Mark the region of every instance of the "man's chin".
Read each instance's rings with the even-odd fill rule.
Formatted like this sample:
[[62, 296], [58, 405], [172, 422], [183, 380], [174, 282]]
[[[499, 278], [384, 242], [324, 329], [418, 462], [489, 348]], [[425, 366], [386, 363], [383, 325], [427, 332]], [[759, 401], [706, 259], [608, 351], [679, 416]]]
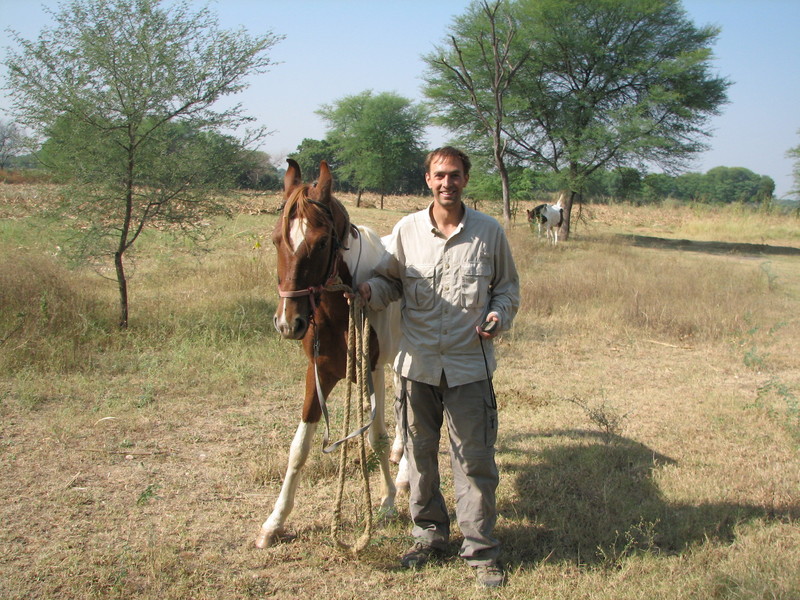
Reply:
[[461, 200], [460, 196], [452, 196], [446, 197], [440, 195], [438, 198], [439, 204], [445, 207], [455, 206], [460, 204]]

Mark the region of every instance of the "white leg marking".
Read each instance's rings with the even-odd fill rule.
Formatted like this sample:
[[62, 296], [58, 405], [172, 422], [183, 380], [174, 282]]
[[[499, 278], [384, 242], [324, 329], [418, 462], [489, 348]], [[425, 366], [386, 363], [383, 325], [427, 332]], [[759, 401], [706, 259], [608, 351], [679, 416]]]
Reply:
[[263, 525], [256, 542], [257, 547], [264, 548], [274, 544], [283, 533], [286, 520], [293, 507], [297, 489], [300, 479], [301, 471], [308, 457], [312, 440], [317, 427], [316, 423], [308, 423], [300, 422], [290, 448], [287, 472], [278, 498], [273, 511]]
[[410, 486], [408, 468], [408, 462], [405, 454], [403, 454], [398, 466], [398, 472], [395, 480], [396, 490], [408, 492]]
[[385, 380], [383, 367], [381, 364], [372, 374], [374, 387], [376, 395], [376, 414], [368, 433], [368, 439], [370, 446], [379, 459], [382, 480], [381, 485], [381, 511], [385, 513], [394, 511], [394, 501], [396, 493], [396, 489], [392, 479], [389, 462], [389, 441], [385, 421]]

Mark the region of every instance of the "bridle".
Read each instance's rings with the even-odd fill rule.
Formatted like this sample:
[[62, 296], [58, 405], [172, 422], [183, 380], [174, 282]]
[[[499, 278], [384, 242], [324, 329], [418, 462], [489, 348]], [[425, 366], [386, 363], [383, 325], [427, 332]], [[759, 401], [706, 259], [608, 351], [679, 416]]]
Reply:
[[[340, 249], [347, 249], [343, 244], [338, 235], [335, 229], [335, 223], [332, 212], [329, 206], [318, 201], [306, 198], [306, 201], [319, 207], [326, 213], [330, 221], [331, 252], [329, 258], [329, 264], [328, 275], [322, 284], [309, 286], [305, 288], [296, 290], [283, 290], [278, 283], [278, 293], [280, 298], [296, 298], [308, 296], [311, 309], [308, 317], [310, 323], [314, 324], [314, 315], [318, 306], [317, 297], [324, 291], [338, 282], [339, 276], [337, 255]], [[353, 226], [352, 231], [357, 231]]]

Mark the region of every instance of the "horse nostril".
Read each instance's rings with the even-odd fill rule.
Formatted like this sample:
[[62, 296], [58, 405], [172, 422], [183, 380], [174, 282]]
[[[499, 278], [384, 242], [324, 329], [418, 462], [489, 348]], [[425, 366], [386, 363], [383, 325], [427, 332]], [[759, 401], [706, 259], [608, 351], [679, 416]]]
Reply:
[[298, 335], [300, 334], [304, 334], [307, 328], [307, 323], [305, 319], [301, 317], [296, 317], [294, 324], [294, 333]]

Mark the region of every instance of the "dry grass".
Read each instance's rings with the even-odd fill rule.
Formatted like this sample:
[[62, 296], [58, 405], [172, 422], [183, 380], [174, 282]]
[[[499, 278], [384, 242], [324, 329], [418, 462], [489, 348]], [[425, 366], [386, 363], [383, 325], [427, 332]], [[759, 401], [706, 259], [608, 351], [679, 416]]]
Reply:
[[[297, 539], [260, 552], [251, 543], [276, 498], [298, 416], [304, 364], [298, 345], [280, 340], [271, 328], [275, 280], [268, 234], [279, 198], [252, 195], [207, 255], [190, 254], [169, 238], [152, 236], [136, 258], [130, 332], [113, 332], [114, 284], [63, 267], [17, 197], [0, 226], [14, 241], [0, 247], [0, 599], [83, 598], [199, 599], [316, 596], [335, 599], [416, 597], [422, 599], [484, 597], [456, 557], [413, 574], [397, 568], [397, 557], [408, 543], [407, 509], [401, 497], [399, 519], [382, 524], [366, 553], [357, 561], [337, 552], [328, 534], [335, 484], [336, 458], [313, 453], [291, 523]], [[737, 242], [722, 213], [708, 221], [696, 212], [621, 206], [587, 207], [571, 242], [550, 249], [519, 224], [510, 233], [522, 280], [523, 306], [514, 329], [498, 343], [501, 365], [495, 380], [501, 408], [499, 524], [510, 585], [491, 595], [511, 599], [574, 599], [797, 598], [800, 594], [800, 506], [800, 372], [797, 355], [800, 266], [796, 257], [709, 253], [633, 247], [619, 240], [617, 232], [680, 238], [697, 226], [695, 239]], [[424, 199], [387, 198], [384, 211], [352, 207], [352, 198], [344, 197], [354, 220], [386, 233], [402, 214], [425, 203]], [[744, 237], [765, 229], [758, 215], [740, 215], [735, 229]], [[795, 220], [769, 244], [797, 246]], [[453, 497], [448, 467], [442, 468], [446, 494]], [[359, 500], [354, 482], [349, 502]]]

